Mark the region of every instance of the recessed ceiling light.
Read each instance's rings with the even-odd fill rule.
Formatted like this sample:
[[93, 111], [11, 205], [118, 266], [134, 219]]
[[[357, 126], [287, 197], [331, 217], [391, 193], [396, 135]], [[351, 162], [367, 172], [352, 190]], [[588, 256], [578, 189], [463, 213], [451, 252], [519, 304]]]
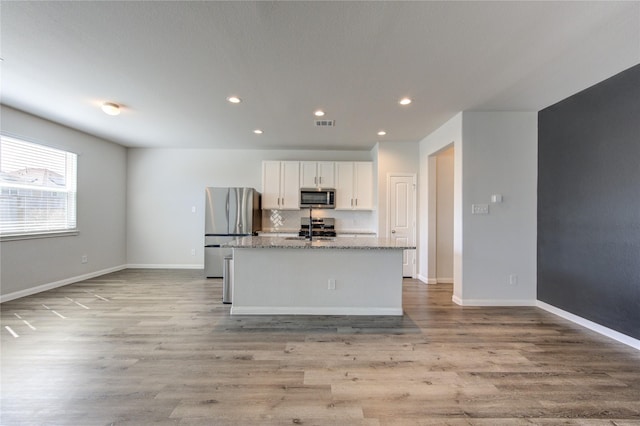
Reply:
[[386, 135], [386, 131], [382, 130], [378, 131], [377, 135], [379, 136], [383, 136]]
[[325, 114], [325, 112], [321, 110], [316, 110], [314, 113], [315, 116], [320, 117], [324, 116]]
[[410, 98], [406, 97], [403, 98], [399, 100], [399, 102], [400, 105], [408, 105], [413, 101]]
[[227, 98], [228, 102], [236, 104], [241, 102], [241, 99], [239, 97], [235, 96], [231, 96]]
[[263, 134], [263, 131], [260, 129], [256, 129], [252, 131], [256, 134]]
[[117, 104], [109, 102], [106, 102], [102, 104], [101, 108], [103, 112], [109, 115], [116, 116], [120, 114], [120, 106]]

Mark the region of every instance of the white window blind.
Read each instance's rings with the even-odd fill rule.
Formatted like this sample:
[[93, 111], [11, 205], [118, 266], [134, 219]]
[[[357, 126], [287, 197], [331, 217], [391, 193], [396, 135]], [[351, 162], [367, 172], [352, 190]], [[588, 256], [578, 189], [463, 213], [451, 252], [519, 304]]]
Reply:
[[8, 137], [3, 135], [0, 140], [0, 236], [13, 236], [72, 231], [76, 229], [77, 154], [72, 153]]

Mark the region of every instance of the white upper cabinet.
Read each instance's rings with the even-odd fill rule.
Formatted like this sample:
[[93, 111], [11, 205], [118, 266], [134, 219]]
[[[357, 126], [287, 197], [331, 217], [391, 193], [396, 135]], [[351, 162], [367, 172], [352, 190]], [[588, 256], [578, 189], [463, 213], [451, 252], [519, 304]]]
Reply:
[[336, 189], [336, 210], [374, 210], [373, 189], [373, 162], [289, 161], [262, 161], [262, 209], [298, 210], [300, 188], [313, 188], [320, 187]]
[[373, 210], [373, 166], [371, 162], [336, 162], [336, 186], [336, 209], [347, 210]]
[[354, 178], [354, 162], [336, 162], [336, 209], [353, 209]]
[[314, 161], [302, 161], [300, 164], [300, 188], [314, 188], [318, 187], [327, 188], [335, 188], [335, 162], [323, 161], [318, 162]]
[[299, 189], [300, 163], [297, 161], [263, 161], [262, 185], [262, 209], [272, 209], [295, 210], [299, 209]]

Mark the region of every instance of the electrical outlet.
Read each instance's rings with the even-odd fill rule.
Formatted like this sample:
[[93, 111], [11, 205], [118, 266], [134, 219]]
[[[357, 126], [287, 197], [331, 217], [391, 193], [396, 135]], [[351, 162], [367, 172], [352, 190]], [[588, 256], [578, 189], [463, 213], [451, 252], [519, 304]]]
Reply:
[[194, 256], [196, 255], [196, 250], [197, 249], [193, 248], [191, 250], [191, 255]]
[[509, 284], [514, 286], [517, 285], [518, 281], [518, 277], [516, 274], [513, 274], [509, 275]]
[[489, 213], [489, 205], [487, 204], [472, 204], [472, 214], [477, 215], [488, 215]]
[[191, 211], [192, 213], [196, 213], [196, 206], [192, 206]]
[[88, 262], [88, 257], [85, 253], [84, 255], [82, 255], [81, 259], [81, 263], [85, 264], [86, 263]]
[[328, 289], [331, 290], [335, 290], [336, 286], [336, 280], [334, 279], [329, 279], [328, 282]]

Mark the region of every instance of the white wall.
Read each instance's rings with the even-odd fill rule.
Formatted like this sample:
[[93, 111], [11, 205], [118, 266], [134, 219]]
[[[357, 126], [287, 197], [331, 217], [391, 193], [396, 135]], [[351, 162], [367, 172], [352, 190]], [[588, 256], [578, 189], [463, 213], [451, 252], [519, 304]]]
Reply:
[[[431, 169], [436, 163], [433, 157], [452, 144], [454, 148], [454, 288], [453, 301], [465, 305], [534, 305], [536, 297], [536, 288], [537, 118], [537, 112], [464, 112], [457, 115], [420, 142], [421, 191], [420, 196], [420, 228], [419, 277], [424, 282], [435, 282], [434, 243], [431, 233], [436, 231], [429, 219], [430, 207], [433, 217], [434, 209], [430, 205], [436, 198], [425, 195], [435, 174]], [[489, 204], [490, 215], [471, 215], [471, 205], [476, 203]], [[504, 201], [500, 204], [490, 204], [492, 194], [503, 194]], [[518, 281], [516, 285], [509, 284], [509, 275], [517, 275]]]
[[392, 172], [407, 173], [415, 173], [417, 176], [419, 172], [419, 145], [414, 142], [380, 142], [376, 145], [377, 149], [377, 164], [373, 164], [377, 171], [377, 207], [378, 233], [379, 237], [385, 237], [387, 232], [387, 175]]
[[[536, 297], [537, 176], [537, 112], [464, 112], [462, 117], [463, 157], [462, 213], [464, 234], [463, 245], [463, 273], [464, 281], [457, 302], [467, 305], [498, 304], [534, 304]], [[471, 215], [471, 206], [476, 203], [489, 204], [490, 215]], [[490, 204], [491, 194], [502, 194], [504, 201], [499, 204]], [[517, 285], [509, 285], [509, 277], [517, 274]]]
[[[3, 106], [2, 111], [2, 131], [8, 134], [70, 150], [79, 153], [78, 236], [1, 242], [1, 295], [23, 295], [40, 286], [65, 282], [129, 265], [200, 268], [203, 264], [204, 187], [209, 186], [244, 186], [261, 187], [261, 161], [266, 160], [313, 160], [374, 161], [377, 210], [370, 215], [382, 236], [386, 231], [386, 177], [389, 172], [418, 173], [419, 278], [427, 282], [429, 265], [428, 198], [425, 191], [429, 186], [429, 161], [432, 156], [453, 143], [454, 151], [454, 300], [463, 304], [511, 304], [535, 301], [537, 113], [485, 112], [465, 112], [457, 115], [419, 143], [380, 142], [372, 151], [313, 151], [127, 149], [115, 144]], [[470, 215], [471, 203], [487, 203], [493, 193], [503, 194], [504, 203], [491, 206], [490, 216]], [[519, 276], [517, 285], [509, 285], [511, 274]], [[87, 253], [90, 262], [82, 265], [80, 258]], [[191, 248], [196, 248], [196, 256], [191, 255]]]
[[[348, 161], [372, 161], [371, 151], [255, 150], [158, 149], [129, 149], [128, 158], [127, 259], [131, 266], [202, 268], [204, 261], [203, 251], [204, 239], [204, 189], [208, 186], [243, 186], [261, 189], [262, 160], [325, 160]], [[190, 254], [193, 248], [196, 253], [195, 257]], [[192, 213], [192, 206], [196, 206], [196, 212]]]
[[[126, 149], [118, 145], [2, 105], [2, 132], [8, 135], [78, 153], [78, 180], [77, 219], [79, 234], [72, 236], [6, 241], [0, 243], [1, 268], [0, 280], [2, 300], [8, 300], [112, 270], [122, 268], [126, 263], [125, 219], [126, 215], [125, 195], [126, 191]], [[85, 254], [89, 257], [86, 264], [81, 264], [81, 257]]]
[[462, 275], [462, 213], [461, 209], [462, 197], [462, 112], [452, 118], [431, 134], [426, 137], [419, 143], [420, 172], [419, 197], [419, 208], [418, 277], [421, 281], [429, 283], [436, 283], [436, 211], [435, 200], [437, 164], [435, 156], [449, 147], [454, 146], [454, 209], [453, 226], [454, 230], [453, 243], [453, 266], [454, 296], [461, 297]]

